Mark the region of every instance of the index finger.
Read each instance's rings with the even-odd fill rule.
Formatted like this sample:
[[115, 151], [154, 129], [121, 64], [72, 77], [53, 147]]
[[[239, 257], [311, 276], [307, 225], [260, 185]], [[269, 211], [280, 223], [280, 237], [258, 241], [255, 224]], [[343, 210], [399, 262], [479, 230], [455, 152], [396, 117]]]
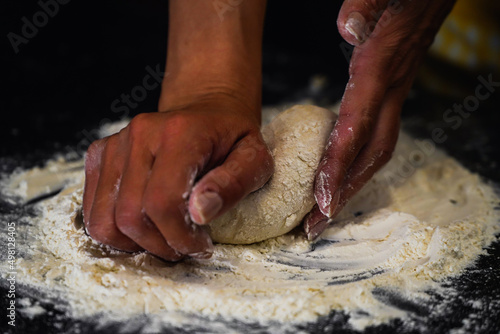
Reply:
[[[319, 208], [324, 215], [332, 217], [340, 197], [340, 189], [351, 165], [360, 151], [367, 142], [377, 119], [387, 86], [387, 81], [382, 75], [386, 66], [384, 58], [376, 60], [369, 59], [363, 55], [359, 54], [354, 56], [351, 68], [351, 77], [347, 85], [341, 105], [337, 122], [330, 136], [324, 155], [316, 173], [315, 190], [315, 197]], [[358, 49], [354, 52], [363, 52]]]

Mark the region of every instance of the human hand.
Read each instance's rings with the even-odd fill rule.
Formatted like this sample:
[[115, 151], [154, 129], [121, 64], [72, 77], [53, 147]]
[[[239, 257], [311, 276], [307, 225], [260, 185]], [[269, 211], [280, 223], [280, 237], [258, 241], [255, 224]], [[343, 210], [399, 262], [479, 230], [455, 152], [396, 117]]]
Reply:
[[372, 1], [360, 0], [345, 0], [341, 9], [337, 21], [339, 32], [347, 42], [355, 46], [349, 66], [350, 77], [340, 107], [339, 118], [331, 135], [323, 158], [318, 168], [315, 183], [315, 194], [317, 205], [304, 220], [304, 228], [309, 239], [315, 239], [340, 211], [354, 194], [390, 159], [398, 137], [401, 108], [415, 77], [417, 69], [439, 28], [454, 4], [452, 0], [431, 1], [391, 0]]
[[249, 193], [263, 186], [273, 172], [273, 161], [260, 133], [258, 116], [223, 96], [205, 96], [202, 100], [165, 112], [147, 113], [136, 116], [126, 128], [116, 134], [94, 142], [88, 150], [85, 167], [86, 175], [83, 203], [84, 222], [88, 233], [96, 240], [118, 249], [131, 252], [145, 250], [166, 260], [174, 261], [186, 256], [206, 258], [212, 254], [212, 242], [202, 225], [223, 214]]
[[89, 149], [86, 160], [86, 179], [83, 202], [84, 223], [89, 233], [94, 239], [121, 250], [132, 251], [146, 250], [166, 260], [174, 261], [186, 256], [201, 258], [211, 257], [212, 242], [202, 225], [223, 214], [249, 193], [261, 187], [273, 172], [273, 160], [260, 134], [261, 92], [261, 50], [265, 0], [243, 2], [226, 13], [215, 10], [212, 2], [171, 0], [169, 5], [169, 30], [166, 71], [162, 86], [158, 113], [142, 114], [134, 118], [129, 125], [119, 133], [93, 143]]

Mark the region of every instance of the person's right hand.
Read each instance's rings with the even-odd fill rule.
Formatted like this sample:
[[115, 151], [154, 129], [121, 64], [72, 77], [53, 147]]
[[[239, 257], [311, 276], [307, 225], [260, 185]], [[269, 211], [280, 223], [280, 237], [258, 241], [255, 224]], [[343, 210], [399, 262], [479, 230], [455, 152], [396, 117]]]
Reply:
[[260, 134], [261, 92], [261, 59], [262, 31], [265, 9], [265, 0], [246, 1], [225, 11], [205, 0], [170, 0], [169, 5], [169, 30], [166, 69], [158, 108], [159, 112], [139, 115], [121, 132], [93, 143], [88, 152], [86, 160], [86, 179], [83, 202], [84, 221], [89, 234], [96, 240], [121, 250], [132, 251], [146, 250], [166, 260], [174, 261], [186, 256], [206, 258], [212, 254], [212, 241], [202, 226], [227, 211], [246, 195], [262, 186], [273, 173], [273, 160]]
[[87, 231], [95, 240], [121, 250], [130, 251], [146, 250], [166, 260], [174, 261], [186, 256], [206, 258], [212, 254], [212, 242], [202, 225], [221, 215], [235, 205], [240, 199], [264, 185], [273, 172], [273, 160], [260, 134], [258, 112], [248, 110], [226, 96], [204, 96], [202, 100], [191, 103], [177, 109], [161, 112], [141, 114], [132, 119], [131, 123], [119, 133], [94, 142], [88, 150], [85, 167], [86, 175], [83, 203], [84, 220]]

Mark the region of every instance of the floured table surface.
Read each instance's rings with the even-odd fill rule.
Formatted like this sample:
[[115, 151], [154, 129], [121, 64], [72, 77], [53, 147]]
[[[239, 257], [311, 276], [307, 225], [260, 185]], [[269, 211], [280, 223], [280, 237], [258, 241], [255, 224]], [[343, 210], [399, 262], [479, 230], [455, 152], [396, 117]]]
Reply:
[[[497, 329], [500, 312], [500, 293], [494, 284], [500, 277], [498, 269], [499, 247], [493, 235], [498, 232], [498, 197], [494, 188], [428, 143], [402, 134], [393, 159], [355, 198], [327, 231], [315, 242], [306, 241], [300, 231], [249, 246], [218, 245], [212, 259], [205, 261], [189, 260], [175, 265], [167, 264], [147, 254], [125, 254], [97, 244], [87, 237], [79, 221], [81, 190], [77, 187], [83, 176], [80, 162], [52, 161], [44, 169], [15, 173], [4, 184], [4, 190], [21, 196], [17, 199], [3, 198], [1, 223], [16, 221], [18, 230], [18, 328], [28, 332], [38, 324], [55, 332], [107, 332], [112, 329], [122, 332], [195, 332], [203, 329], [209, 332], [313, 332], [334, 330], [377, 332], [437, 332], [453, 329], [481, 333]], [[64, 187], [61, 193], [33, 204], [21, 204], [31, 198], [55, 192]], [[486, 252], [481, 249], [493, 242], [492, 248]], [[474, 266], [474, 259], [484, 254]]]

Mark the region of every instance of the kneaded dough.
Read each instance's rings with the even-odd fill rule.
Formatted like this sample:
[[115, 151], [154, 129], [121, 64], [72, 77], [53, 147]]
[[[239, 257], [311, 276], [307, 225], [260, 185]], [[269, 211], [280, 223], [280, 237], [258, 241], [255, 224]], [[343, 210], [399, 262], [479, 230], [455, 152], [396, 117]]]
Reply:
[[285, 234], [298, 225], [315, 204], [313, 192], [314, 179], [316, 170], [337, 117], [333, 112], [323, 108], [313, 106], [297, 105], [280, 114], [262, 130], [263, 137], [272, 153], [275, 164], [275, 172], [269, 181], [260, 189], [252, 193], [240, 202], [237, 206], [209, 224], [209, 233], [213, 240], [220, 243], [241, 244], [248, 244]]

